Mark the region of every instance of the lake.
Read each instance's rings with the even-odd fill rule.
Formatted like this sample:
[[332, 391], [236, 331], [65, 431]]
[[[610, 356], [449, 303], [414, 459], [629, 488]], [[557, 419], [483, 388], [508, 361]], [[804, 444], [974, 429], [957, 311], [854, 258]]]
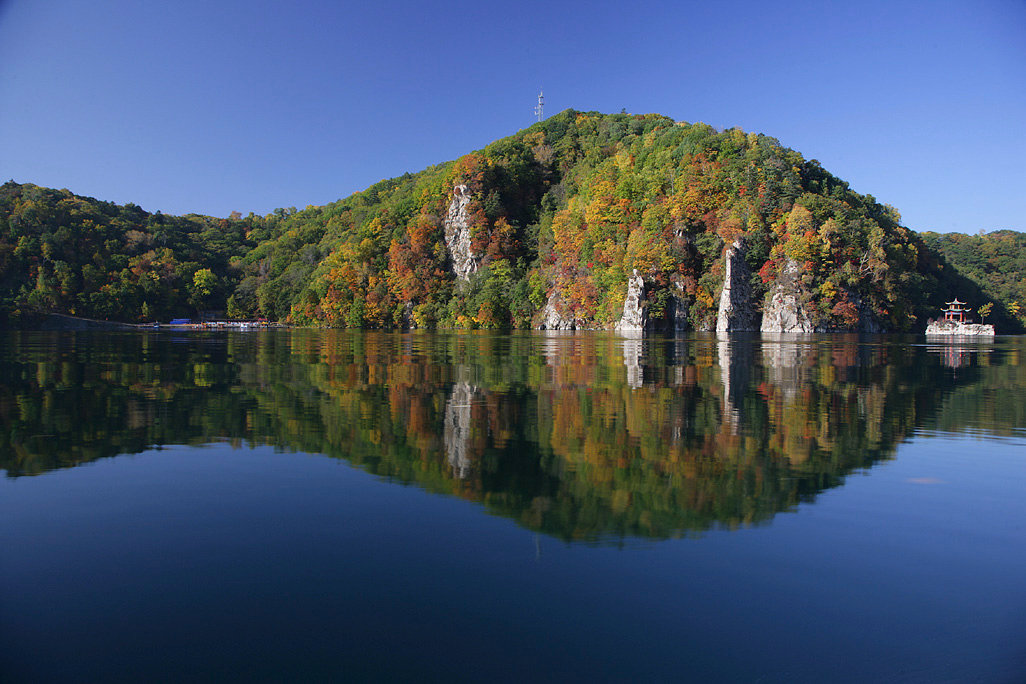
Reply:
[[626, 338], [604, 333], [453, 334], [278, 330], [222, 332], [58, 333], [0, 331], [0, 607], [1, 681], [495, 681], [1026, 682], [1026, 338], [939, 342], [912, 336], [712, 336]]

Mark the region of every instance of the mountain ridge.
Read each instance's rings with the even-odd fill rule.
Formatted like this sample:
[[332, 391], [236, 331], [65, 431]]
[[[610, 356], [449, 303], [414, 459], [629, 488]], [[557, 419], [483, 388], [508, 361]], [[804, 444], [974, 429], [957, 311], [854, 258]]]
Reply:
[[[904, 226], [896, 210], [856, 191], [811, 160], [766, 135], [676, 121], [659, 115], [604, 114], [567, 110], [460, 158], [380, 182], [363, 191], [319, 207], [279, 209], [263, 217], [168, 216], [12, 181], [0, 187], [0, 311], [14, 321], [35, 310], [128, 321], [163, 319], [207, 309], [235, 317], [263, 316], [296, 324], [337, 327], [576, 328], [738, 330], [802, 324], [783, 331], [920, 330], [946, 299], [959, 295], [975, 308], [995, 300], [993, 320], [1008, 329], [1023, 329], [1013, 287], [987, 288], [978, 271], [969, 277], [953, 266], [944, 239], [925, 238]], [[725, 305], [746, 310], [741, 323], [717, 324]], [[734, 281], [735, 301], [722, 295], [728, 269]], [[625, 324], [625, 306], [631, 297], [630, 323]]]

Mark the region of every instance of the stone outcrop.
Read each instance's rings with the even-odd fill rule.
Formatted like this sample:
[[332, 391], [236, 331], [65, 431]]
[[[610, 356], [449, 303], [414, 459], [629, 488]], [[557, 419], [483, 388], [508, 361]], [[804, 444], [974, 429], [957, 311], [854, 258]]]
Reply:
[[404, 303], [401, 319], [401, 325], [404, 330], [412, 330], [418, 328], [414, 315], [413, 316], [414, 305], [412, 301], [408, 301]]
[[469, 191], [466, 185], [461, 184], [454, 187], [453, 196], [443, 223], [445, 241], [453, 267], [453, 271], [460, 280], [468, 281], [471, 274], [478, 270], [478, 261], [471, 249], [471, 221], [468, 208], [471, 199]]
[[716, 327], [717, 332], [755, 331], [759, 329], [757, 312], [752, 301], [750, 280], [751, 274], [745, 260], [746, 249], [743, 240], [737, 239], [725, 251], [725, 277], [719, 305]]
[[801, 267], [795, 260], [788, 260], [785, 264], [772, 286], [770, 298], [764, 308], [760, 330], [764, 333], [803, 334], [814, 333], [845, 332], [876, 333], [883, 332], [883, 328], [870, 309], [858, 294], [845, 290], [844, 295], [853, 303], [858, 313], [858, 322], [855, 326], [835, 327], [814, 323], [815, 318], [806, 307], [807, 296], [801, 282]]
[[683, 332], [689, 329], [689, 321], [688, 317], [689, 309], [689, 302], [685, 292], [683, 283], [679, 281], [674, 281], [671, 287], [671, 296], [673, 332]]
[[627, 291], [622, 316], [615, 326], [615, 330], [621, 332], [644, 332], [647, 322], [645, 303], [645, 288], [644, 281], [635, 268], [632, 276], [628, 278]]
[[564, 331], [576, 330], [576, 321], [571, 317], [565, 314], [561, 298], [554, 291], [550, 296], [542, 312], [541, 322], [537, 325], [539, 330]]
[[855, 303], [859, 317], [859, 322], [857, 331], [861, 333], [871, 333], [873, 334], [885, 332], [884, 327], [876, 318], [862, 299], [857, 295], [852, 294], [850, 297]]
[[819, 333], [830, 332], [853, 332], [873, 334], [885, 332], [884, 328], [863, 299], [857, 294], [845, 289], [845, 295], [855, 306], [859, 320], [855, 326], [835, 327], [820, 325], [816, 326], [815, 332]]
[[771, 299], [765, 307], [761, 324], [761, 331], [765, 333], [811, 333], [815, 331], [814, 325], [803, 305], [800, 278], [801, 269], [799, 263], [789, 259], [782, 269], [773, 286]]
[[996, 335], [994, 326], [989, 324], [970, 324], [949, 320], [940, 320], [936, 321], [930, 321], [926, 330], [926, 335], [931, 336], [935, 335], [950, 336], [982, 336], [991, 337]]
[[550, 293], [549, 298], [539, 317], [535, 319], [537, 330], [563, 331], [588, 330], [601, 330], [607, 328], [597, 324], [593, 320], [575, 317], [563, 301], [556, 290]]

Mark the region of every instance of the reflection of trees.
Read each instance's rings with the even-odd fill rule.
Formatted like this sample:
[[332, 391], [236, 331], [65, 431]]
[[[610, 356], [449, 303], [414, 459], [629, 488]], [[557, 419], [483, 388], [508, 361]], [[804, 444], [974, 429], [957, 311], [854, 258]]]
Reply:
[[[0, 465], [11, 475], [37, 473], [164, 444], [227, 440], [272, 445], [342, 458], [377, 475], [472, 499], [531, 528], [572, 540], [632, 535], [662, 537], [721, 524], [731, 526], [762, 521], [840, 483], [847, 473], [887, 457], [915, 425], [940, 414], [944, 398], [972, 390], [973, 368], [961, 368], [957, 378], [941, 366], [942, 357], [916, 346], [861, 346], [848, 339], [626, 340], [604, 335], [522, 336], [436, 335], [294, 331], [176, 338], [134, 334], [13, 336], [0, 366]], [[1018, 357], [996, 355], [989, 362], [1018, 363]]]
[[[1026, 386], [1026, 361], [1020, 348], [996, 348], [992, 340], [977, 340], [966, 344], [954, 343], [928, 345], [929, 356], [941, 359], [949, 375], [960, 380], [977, 380], [972, 382], [960, 382], [945, 399], [939, 411], [927, 421], [925, 427], [950, 432], [966, 430], [964, 415], [973, 415], [975, 419], [971, 427], [1004, 436], [1023, 436], [1026, 431], [1026, 403], [1023, 399], [1023, 390]], [[959, 363], [951, 363], [954, 356]]]

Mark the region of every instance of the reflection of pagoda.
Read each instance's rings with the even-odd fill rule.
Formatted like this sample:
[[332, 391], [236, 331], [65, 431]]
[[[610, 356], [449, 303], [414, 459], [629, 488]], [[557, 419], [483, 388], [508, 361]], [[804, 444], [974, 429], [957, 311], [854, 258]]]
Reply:
[[969, 365], [971, 359], [969, 351], [967, 348], [959, 346], [948, 346], [943, 349], [942, 358], [943, 365], [947, 367], [956, 369]]
[[947, 308], [943, 310], [945, 321], [955, 321], [961, 323], [966, 323], [970, 310], [965, 307], [965, 302], [958, 301], [957, 296], [953, 301], [946, 304]]

